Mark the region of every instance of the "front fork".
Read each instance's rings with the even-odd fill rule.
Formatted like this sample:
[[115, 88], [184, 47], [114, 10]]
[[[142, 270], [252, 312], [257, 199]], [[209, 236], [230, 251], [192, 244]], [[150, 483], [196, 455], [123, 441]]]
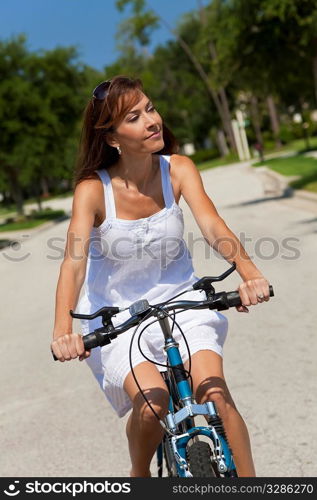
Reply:
[[216, 409], [212, 402], [208, 402], [203, 405], [192, 404], [190, 409], [189, 404], [174, 414], [169, 412], [165, 420], [167, 427], [174, 435], [165, 437], [169, 442], [177, 467], [180, 477], [191, 477], [186, 458], [186, 451], [188, 442], [196, 436], [203, 435], [211, 439], [213, 443], [213, 455], [219, 473], [222, 474], [232, 471], [235, 467], [232, 458], [231, 452], [223, 433], [220, 433], [220, 418], [217, 414], [218, 430], [211, 424], [208, 426], [192, 427], [182, 434], [177, 433], [177, 425], [181, 423], [184, 419], [184, 410], [188, 411], [191, 410], [192, 416], [201, 415], [209, 415], [212, 419], [216, 414]]
[[[165, 435], [164, 439], [168, 441], [165, 445], [169, 448], [164, 452], [168, 454], [167, 460], [175, 462], [179, 477], [191, 477], [187, 461], [186, 451], [188, 442], [196, 436], [200, 435], [204, 435], [212, 440], [213, 444], [213, 456], [220, 474], [228, 473], [235, 476], [235, 465], [232, 457], [232, 453], [228, 445], [221, 420], [216, 410], [214, 403], [210, 402], [200, 405], [194, 403], [186, 405], [175, 413], [173, 411], [173, 403], [171, 399], [170, 406], [170, 410], [165, 419], [165, 423], [169, 433]], [[208, 415], [208, 426], [195, 427], [195, 425], [191, 426], [181, 433], [179, 431], [180, 424], [188, 422], [193, 423], [195, 415]], [[158, 476], [162, 476], [163, 449], [161, 444], [157, 450], [158, 468]]]
[[[167, 353], [169, 365], [168, 371], [172, 371], [171, 377], [176, 381], [176, 387], [172, 387], [172, 391], [177, 391], [174, 397], [181, 407], [178, 411], [175, 412], [172, 394], [170, 397], [169, 412], [165, 418], [165, 422], [170, 435], [165, 438], [169, 440], [172, 453], [181, 477], [189, 477], [191, 476], [186, 459], [186, 449], [188, 441], [197, 435], [205, 435], [213, 441], [214, 447], [214, 456], [218, 470], [221, 474], [228, 471], [226, 470], [235, 468], [232, 460], [232, 456], [226, 440], [222, 423], [215, 406], [213, 402], [209, 401], [203, 404], [196, 404], [188, 380], [185, 375], [183, 364], [178, 347], [180, 347], [173, 337], [169, 322], [168, 317], [163, 308], [157, 314], [160, 325], [165, 338], [165, 344], [164, 349]], [[208, 416], [209, 427], [194, 427], [193, 417], [197, 415], [204, 415]], [[181, 434], [179, 434], [179, 424], [189, 419], [193, 424], [191, 427]], [[159, 474], [161, 473], [162, 457], [158, 448], [158, 460]]]

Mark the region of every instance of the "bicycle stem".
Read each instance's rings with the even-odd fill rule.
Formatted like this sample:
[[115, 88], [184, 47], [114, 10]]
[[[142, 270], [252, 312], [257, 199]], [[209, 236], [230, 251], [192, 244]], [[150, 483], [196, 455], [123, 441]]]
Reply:
[[168, 353], [168, 357], [170, 362], [170, 367], [173, 372], [175, 380], [177, 384], [180, 394], [180, 399], [185, 407], [187, 403], [188, 404], [192, 404], [194, 402], [190, 386], [186, 377], [184, 371], [182, 360], [178, 349], [179, 345], [173, 337], [169, 320], [168, 318], [169, 316], [168, 312], [163, 309], [163, 307], [155, 314], [158, 318], [159, 323], [164, 336], [165, 341], [164, 350]]

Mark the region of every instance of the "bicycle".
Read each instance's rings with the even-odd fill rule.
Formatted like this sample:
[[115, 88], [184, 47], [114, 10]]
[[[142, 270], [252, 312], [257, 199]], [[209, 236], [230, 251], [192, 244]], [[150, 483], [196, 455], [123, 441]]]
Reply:
[[[207, 308], [222, 311], [242, 304], [238, 291], [216, 293], [212, 283], [221, 281], [231, 274], [236, 268], [235, 262], [229, 269], [219, 276], [213, 277], [207, 276], [200, 279], [190, 288], [176, 295], [167, 301], [152, 305], [144, 298], [131, 304], [128, 308], [110, 307], [105, 306], [90, 315], [78, 314], [70, 311], [71, 317], [81, 319], [93, 319], [101, 315], [103, 326], [84, 336], [83, 341], [86, 350], [108, 344], [119, 335], [136, 325], [136, 328], [132, 336], [129, 355], [131, 371], [141, 394], [164, 429], [164, 436], [157, 450], [157, 458], [158, 476], [163, 477], [163, 460], [169, 477], [238, 477], [233, 458], [223, 425], [215, 404], [211, 401], [198, 405], [193, 397], [192, 382], [189, 384], [191, 366], [189, 353], [189, 367], [188, 371], [184, 368], [177, 343], [173, 337], [174, 323], [178, 326], [184, 338], [188, 350], [188, 345], [185, 337], [179, 325], [175, 320], [175, 315], [189, 309], [198, 309]], [[137, 330], [141, 323], [152, 316], [157, 318], [152, 323], [158, 320], [165, 340], [164, 347], [167, 357], [166, 372], [161, 372], [169, 392], [169, 411], [164, 421], [160, 419], [143, 392], [136, 378], [132, 365], [132, 344]], [[189, 290], [204, 290], [206, 294], [206, 300], [196, 301], [180, 300], [172, 301]], [[128, 309], [132, 317], [114, 328], [111, 318], [115, 315]], [[207, 417], [207, 426], [195, 426], [195, 418], [198, 414]], [[159, 364], [146, 357], [141, 351], [140, 340], [145, 327], [140, 333], [138, 339], [138, 346], [145, 358], [155, 364]], [[273, 289], [270, 285], [270, 296], [274, 296]], [[175, 311], [172, 319], [169, 310]], [[168, 318], [173, 320], [172, 329]], [[205, 435], [206, 441], [200, 439]]]

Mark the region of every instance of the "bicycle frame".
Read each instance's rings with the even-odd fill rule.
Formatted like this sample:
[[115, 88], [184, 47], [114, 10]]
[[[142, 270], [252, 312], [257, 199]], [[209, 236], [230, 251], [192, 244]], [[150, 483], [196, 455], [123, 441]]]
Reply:
[[[204, 435], [211, 439], [213, 446], [214, 460], [217, 466], [219, 474], [230, 473], [234, 474], [236, 469], [231, 452], [225, 438], [211, 425], [201, 426], [196, 427], [194, 424], [194, 417], [198, 415], [203, 415], [208, 416], [212, 419], [219, 419], [214, 402], [209, 401], [203, 404], [197, 404], [194, 399], [190, 385], [185, 375], [184, 368], [178, 347], [179, 345], [173, 337], [168, 317], [168, 313], [164, 311], [163, 306], [157, 314], [158, 320], [164, 335], [165, 342], [164, 349], [167, 354], [169, 367], [166, 376], [170, 392], [169, 411], [165, 419], [165, 423], [170, 434], [168, 437], [165, 435], [161, 444], [157, 450], [157, 457], [159, 476], [162, 472], [163, 452], [164, 445], [167, 447], [168, 458], [171, 462], [178, 477], [192, 477], [186, 458], [186, 449], [190, 440], [199, 435]], [[176, 402], [172, 390], [173, 378], [176, 386], [177, 396]], [[183, 432], [179, 433], [180, 423], [184, 427]], [[174, 406], [181, 407], [177, 410]]]

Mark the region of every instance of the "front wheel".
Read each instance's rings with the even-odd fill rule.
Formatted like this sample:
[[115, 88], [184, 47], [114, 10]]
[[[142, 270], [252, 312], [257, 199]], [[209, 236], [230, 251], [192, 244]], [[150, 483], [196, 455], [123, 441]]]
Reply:
[[187, 458], [189, 466], [189, 469], [193, 477], [216, 477], [214, 469], [212, 465], [211, 456], [212, 452], [210, 447], [208, 443], [203, 441], [197, 441], [188, 447], [187, 454]]

